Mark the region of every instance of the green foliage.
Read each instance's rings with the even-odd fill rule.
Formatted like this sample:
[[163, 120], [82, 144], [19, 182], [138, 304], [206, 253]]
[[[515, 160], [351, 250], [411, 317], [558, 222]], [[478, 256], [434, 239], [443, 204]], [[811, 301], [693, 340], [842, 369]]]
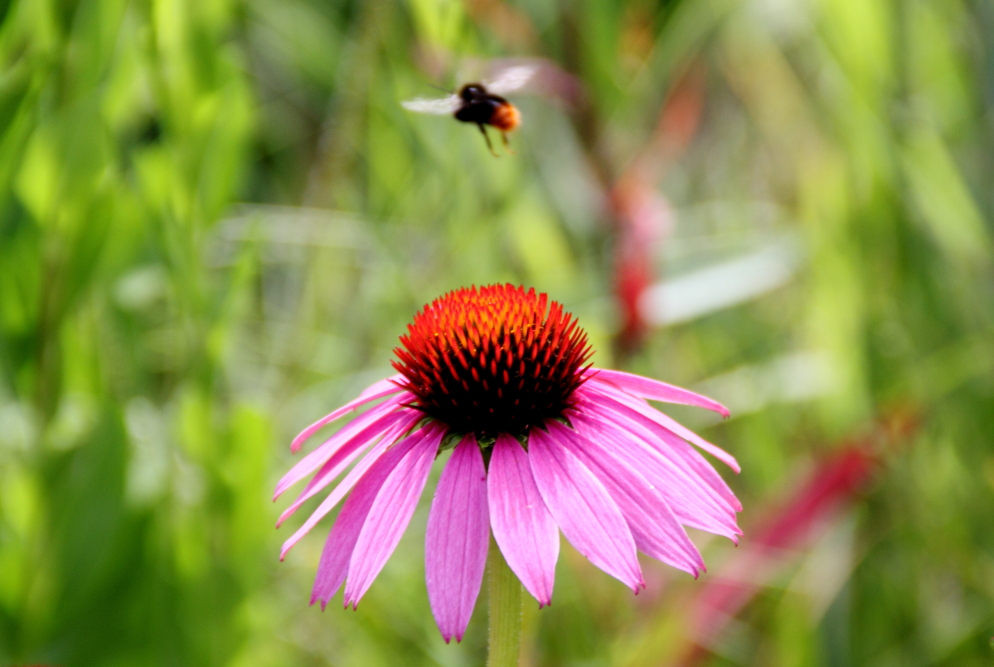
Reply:
[[[701, 664], [838, 665], [982, 665], [992, 660], [994, 434], [994, 225], [994, 13], [985, 1], [729, 0], [319, 2], [315, 0], [0, 0], [0, 664], [105, 665], [466, 665], [482, 663], [485, 640], [483, 599], [462, 645], [445, 646], [431, 620], [423, 580], [424, 503], [393, 558], [356, 613], [306, 607], [326, 523], [278, 563], [277, 507], [268, 502], [294, 432], [386, 373], [395, 339], [419, 305], [460, 284], [513, 281], [544, 289], [578, 315], [598, 351], [594, 361], [705, 389], [731, 406], [735, 418], [717, 426], [686, 410], [672, 411], [740, 458], [746, 542], [765, 509], [791, 491], [822, 454], [895, 414], [913, 415], [917, 428], [891, 443], [866, 495], [773, 577]], [[673, 228], [651, 248], [657, 277], [701, 268], [786, 239], [798, 256], [789, 281], [755, 299], [653, 331], [634, 355], [618, 355], [619, 310], [612, 299], [618, 226], [609, 204], [613, 184], [635, 173], [672, 208]], [[680, 656], [684, 604], [705, 584], [645, 563], [651, 590], [636, 599], [565, 547], [552, 608], [526, 611], [525, 663], [536, 665], [659, 665]], [[580, 79], [587, 101], [571, 109], [541, 96], [518, 98], [525, 122], [511, 140], [516, 156], [491, 157], [474, 127], [405, 112], [397, 102], [457, 85], [470, 58], [543, 55]], [[668, 120], [681, 90], [701, 90], [695, 128]], [[736, 557], [730, 545], [696, 536], [711, 566]], [[819, 570], [843, 573], [832, 587], [805, 584]]]

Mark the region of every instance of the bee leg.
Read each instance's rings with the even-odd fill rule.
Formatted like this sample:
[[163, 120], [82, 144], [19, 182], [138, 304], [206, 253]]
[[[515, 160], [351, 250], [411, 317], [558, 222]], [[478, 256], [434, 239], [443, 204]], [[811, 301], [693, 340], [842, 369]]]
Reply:
[[508, 153], [513, 155], [517, 154], [510, 146], [508, 137], [506, 132], [501, 132], [503, 140], [503, 143]]
[[492, 146], [491, 142], [485, 128], [484, 124], [478, 123], [479, 128], [484, 137], [489, 150], [494, 157], [498, 157]]

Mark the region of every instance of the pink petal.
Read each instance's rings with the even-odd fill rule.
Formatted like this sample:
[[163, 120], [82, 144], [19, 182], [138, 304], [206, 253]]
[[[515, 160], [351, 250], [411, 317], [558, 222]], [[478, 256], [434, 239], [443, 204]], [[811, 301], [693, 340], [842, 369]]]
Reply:
[[490, 530], [487, 502], [487, 475], [480, 449], [474, 436], [470, 434], [466, 436], [454, 450], [441, 475], [431, 507], [427, 524], [425, 550], [425, 565], [427, 590], [434, 617], [447, 644], [453, 636], [460, 642], [470, 620], [480, 589], [486, 565]]
[[578, 458], [567, 449], [558, 433], [546, 432], [540, 428], [532, 428], [530, 432], [528, 456], [536, 484], [547, 506], [567, 539], [596, 566], [623, 582], [637, 592], [644, 584], [636, 553], [636, 547], [630, 530], [619, 508], [603, 485]]
[[[326, 515], [334, 508], [363, 476], [366, 472], [388, 449], [392, 443], [384, 438], [374, 446], [367, 455], [360, 460], [308, 518], [305, 522], [282, 546], [280, 558], [282, 560], [290, 549]], [[419, 444], [430, 435], [427, 426], [415, 431], [393, 446], [407, 450]]]
[[500, 434], [494, 444], [489, 465], [487, 481], [490, 521], [494, 537], [509, 566], [529, 593], [538, 600], [540, 607], [551, 603], [556, 563], [559, 553], [559, 536], [556, 524], [545, 504], [533, 478], [528, 454], [514, 438], [506, 434]]
[[592, 391], [580, 395], [581, 401], [589, 401], [595, 412], [607, 410], [610, 415], [606, 420], [625, 424], [642, 433], [649, 433], [647, 441], [653, 444], [660, 453], [680, 466], [693, 470], [723, 502], [735, 511], [741, 511], [741, 504], [722, 478], [706, 460], [674, 432], [660, 423], [657, 417], [666, 417], [638, 399], [628, 399], [623, 403], [607, 395]]
[[669, 451], [674, 459], [679, 458], [685, 466], [691, 469], [713, 489], [731, 509], [737, 512], [742, 511], [742, 505], [728, 485], [706, 459], [695, 449], [678, 436], [667, 429], [663, 428], [656, 433], [669, 447]]
[[359, 399], [374, 400], [370, 397], [374, 395], [380, 395], [392, 385], [398, 389], [402, 389], [401, 383], [404, 381], [404, 375], [397, 373], [377, 382], [363, 390], [358, 398]]
[[394, 468], [381, 487], [369, 511], [357, 541], [350, 561], [348, 579], [345, 589], [345, 606], [356, 606], [395, 549], [412, 516], [429, 474], [440, 443], [446, 432], [446, 426], [434, 421], [423, 429], [428, 434], [413, 447]]
[[334, 434], [312, 452], [308, 454], [289, 470], [278, 483], [274, 493], [274, 500], [284, 493], [287, 489], [320, 468], [341, 446], [347, 443], [354, 437], [372, 437], [360, 435], [368, 428], [376, 424], [380, 419], [397, 410], [399, 405], [405, 402], [405, 398], [411, 396], [406, 393], [393, 397], [358, 416]]
[[398, 446], [390, 448], [371, 466], [354, 487], [338, 516], [327, 539], [319, 564], [311, 599], [311, 604], [320, 599], [322, 610], [344, 581], [346, 577], [350, 560], [361, 530], [373, 502], [384, 482], [400, 461], [410, 450], [410, 446]]
[[305, 440], [326, 425], [364, 404], [402, 390], [402, 388], [395, 383], [404, 377], [397, 374], [386, 379], [378, 381], [363, 391], [360, 396], [310, 425], [294, 438], [291, 444], [291, 451], [296, 454]]
[[588, 382], [601, 383], [609, 383], [636, 396], [658, 401], [696, 406], [715, 411], [727, 418], [730, 412], [721, 404], [707, 397], [679, 387], [641, 376], [614, 370], [602, 369], [596, 369], [590, 376]]
[[595, 410], [588, 408], [582, 413], [569, 413], [571, 422], [590, 440], [609, 443], [611, 455], [638, 470], [658, 490], [681, 523], [690, 526], [728, 537], [734, 541], [741, 532], [738, 528], [733, 510], [721, 503], [714, 493], [702, 480], [663, 456], [659, 449], [646, 440], [653, 434], [642, 432], [639, 424], [627, 420], [622, 416], [610, 412], [606, 418], [601, 419]]
[[703, 559], [659, 491], [636, 469], [611, 455], [607, 448], [556, 422], [549, 422], [549, 433], [560, 436], [560, 441], [586, 465], [602, 483], [621, 510], [630, 529], [638, 549], [650, 556], [696, 576], [705, 569]]
[[596, 393], [614, 400], [631, 408], [648, 417], [671, 432], [703, 449], [728, 465], [738, 474], [741, 470], [739, 465], [733, 456], [699, 436], [660, 411], [656, 410], [643, 401], [639, 400], [626, 392], [616, 389], [605, 383], [593, 384], [586, 383], [581, 389], [586, 389], [588, 393]]
[[[690, 485], [687, 490], [692, 490], [692, 494], [719, 509], [722, 514], [732, 517], [741, 507], [738, 501], [707, 461], [703, 462], [713, 475], [703, 476], [669, 443], [678, 441], [690, 451], [695, 451], [690, 446], [651, 420], [625, 406], [604, 402], [600, 404], [582, 403], [581, 411], [572, 410], [567, 413], [571, 421], [575, 419], [580, 430], [593, 429], [599, 434], [595, 437], [611, 439], [618, 445], [611, 452], [627, 454], [633, 445], [651, 456], [653, 469], [661, 467], [671, 475], [675, 475]], [[644, 475], [648, 471], [636, 466]], [[588, 433], [586, 437], [595, 438]]]
[[322, 490], [348, 467], [367, 447], [379, 438], [391, 443], [408, 430], [424, 416], [421, 412], [411, 409], [404, 409], [391, 413], [382, 418], [340, 447], [309, 482], [291, 505], [280, 515], [277, 524], [277, 528], [305, 502]]
[[606, 408], [602, 410], [588, 410], [589, 415], [601, 423], [618, 432], [615, 437], [625, 441], [633, 437], [663, 458], [671, 468], [690, 480], [704, 497], [712, 499], [731, 516], [742, 510], [741, 503], [713, 467], [692, 447], [672, 433], [655, 423], [634, 412], [628, 412], [622, 407], [617, 410]]

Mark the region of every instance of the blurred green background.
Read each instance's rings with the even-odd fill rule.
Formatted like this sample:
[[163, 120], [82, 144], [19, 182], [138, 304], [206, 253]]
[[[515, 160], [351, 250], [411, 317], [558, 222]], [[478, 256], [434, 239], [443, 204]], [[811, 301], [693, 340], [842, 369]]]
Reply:
[[[127, 666], [480, 665], [485, 656], [485, 594], [462, 644], [444, 645], [431, 618], [423, 578], [424, 500], [396, 554], [355, 613], [306, 606], [328, 521], [279, 563], [278, 546], [302, 520], [272, 529], [287, 499], [269, 502], [295, 432], [388, 372], [392, 346], [416, 308], [460, 285], [510, 281], [544, 290], [577, 314], [598, 350], [595, 361], [706, 391], [732, 408], [733, 419], [717, 424], [685, 408], [671, 412], [740, 458], [741, 476], [722, 470], [744, 502], [742, 546], [694, 534], [712, 570], [698, 581], [646, 560], [647, 591], [636, 597], [564, 546], [551, 609], [526, 604], [525, 666], [774, 665], [988, 665], [994, 661], [994, 185], [994, 5], [988, 0], [139, 0], [0, 0], [0, 665]], [[525, 123], [511, 138], [515, 155], [490, 156], [476, 128], [443, 117], [410, 115], [398, 101], [462, 84], [468, 64], [498, 57], [543, 57], [546, 89], [517, 97]], [[868, 473], [816, 508], [791, 500], [830, 478], [823, 461], [841, 451], [859, 451], [874, 461]], [[686, 618], [715, 579], [738, 568], [753, 587], [728, 614], [705, 617], [706, 638]], [[762, 535], [779, 544], [756, 563], [747, 558]], [[784, 515], [804, 529], [783, 537]]]

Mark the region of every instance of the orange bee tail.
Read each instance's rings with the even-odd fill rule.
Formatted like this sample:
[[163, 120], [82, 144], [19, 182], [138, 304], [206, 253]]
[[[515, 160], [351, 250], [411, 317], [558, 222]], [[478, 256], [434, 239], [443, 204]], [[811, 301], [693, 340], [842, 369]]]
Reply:
[[488, 123], [503, 132], [509, 132], [514, 130], [520, 125], [521, 119], [519, 110], [512, 104], [508, 102], [505, 102], [495, 109]]

